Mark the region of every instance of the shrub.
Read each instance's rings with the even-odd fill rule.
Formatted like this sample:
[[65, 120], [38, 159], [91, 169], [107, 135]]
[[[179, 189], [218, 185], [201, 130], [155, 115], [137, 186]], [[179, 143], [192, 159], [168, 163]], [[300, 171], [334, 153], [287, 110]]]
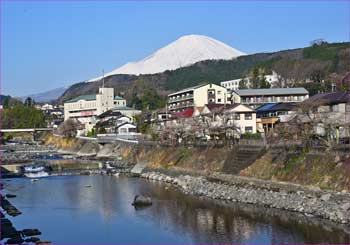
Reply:
[[245, 139], [260, 139], [262, 138], [260, 133], [246, 133], [242, 135], [242, 138]]

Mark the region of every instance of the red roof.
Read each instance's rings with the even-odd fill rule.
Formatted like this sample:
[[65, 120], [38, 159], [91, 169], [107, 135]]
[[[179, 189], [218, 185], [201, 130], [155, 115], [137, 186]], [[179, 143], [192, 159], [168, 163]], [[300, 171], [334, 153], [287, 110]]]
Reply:
[[172, 118], [181, 118], [192, 117], [194, 110], [191, 108], [189, 108], [181, 112], [179, 112], [172, 114]]

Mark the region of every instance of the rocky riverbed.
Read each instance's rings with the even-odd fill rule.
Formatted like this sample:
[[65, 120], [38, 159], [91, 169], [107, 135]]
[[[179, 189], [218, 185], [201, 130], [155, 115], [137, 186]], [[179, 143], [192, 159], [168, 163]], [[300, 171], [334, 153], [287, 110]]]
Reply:
[[162, 173], [158, 171], [146, 170], [140, 177], [152, 180], [161, 181], [175, 185], [186, 194], [201, 196], [205, 196], [209, 198], [234, 202], [245, 203], [261, 206], [285, 210], [301, 213], [309, 217], [316, 217], [330, 220], [337, 223], [349, 225], [350, 221], [350, 195], [347, 193], [322, 191], [318, 189], [279, 183], [254, 179], [242, 178], [231, 176], [234, 181], [230, 181], [227, 175], [220, 176], [219, 174], [212, 176], [193, 176], [181, 174]]
[[50, 241], [44, 241], [37, 237], [35, 237], [42, 234], [38, 229], [28, 229], [18, 230], [14, 227], [12, 223], [6, 216], [6, 215], [14, 217], [21, 215], [21, 212], [15, 207], [4, 197], [0, 194], [1, 208], [7, 213], [0, 212], [1, 226], [0, 241], [7, 238], [5, 244], [15, 244], [30, 243], [28, 242], [39, 244], [50, 244]]

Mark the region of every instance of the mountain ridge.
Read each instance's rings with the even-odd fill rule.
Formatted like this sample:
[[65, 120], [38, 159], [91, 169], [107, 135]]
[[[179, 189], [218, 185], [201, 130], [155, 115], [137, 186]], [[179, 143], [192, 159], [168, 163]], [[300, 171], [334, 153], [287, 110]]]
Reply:
[[[161, 73], [167, 70], [174, 70], [178, 68], [188, 66], [200, 61], [213, 59], [214, 60], [222, 59], [226, 60], [235, 58], [246, 54], [220, 41], [210, 37], [202, 35], [186, 35], [181, 37], [144, 58], [139, 61], [133, 62], [129, 62], [108, 73], [105, 74], [106, 78], [108, 76], [120, 74], [132, 75], [151, 74]], [[99, 77], [87, 81], [93, 82], [99, 80], [103, 77]]]
[[[205, 82], [219, 83], [221, 81], [236, 79], [246, 75], [249, 71], [255, 67], [264, 67], [268, 69], [272, 69], [285, 78], [300, 81], [312, 78], [316, 76], [323, 78], [328, 78], [332, 73], [343, 75], [350, 70], [350, 42], [344, 42], [342, 43], [331, 43], [320, 46], [313, 47], [313, 46], [295, 49], [284, 50], [276, 52], [252, 54], [238, 57], [231, 60], [209, 60], [201, 61], [189, 66], [176, 69], [172, 71], [166, 71], [161, 73], [144, 75], [114, 75], [105, 77], [105, 86], [111, 87], [115, 88], [115, 94], [119, 94], [125, 97], [131, 103], [134, 98], [142, 95], [145, 90], [152, 89], [156, 90], [161, 95], [166, 96], [168, 93]], [[97, 92], [99, 83], [82, 82], [72, 85], [58, 100], [62, 102], [79, 95]]]

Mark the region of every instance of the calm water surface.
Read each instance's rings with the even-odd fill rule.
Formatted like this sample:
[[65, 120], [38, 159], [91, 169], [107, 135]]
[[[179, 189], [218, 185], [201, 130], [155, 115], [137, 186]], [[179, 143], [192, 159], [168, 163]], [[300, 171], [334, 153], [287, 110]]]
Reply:
[[[69, 176], [65, 177], [51, 177], [35, 182], [22, 178], [4, 182], [5, 192], [17, 194], [11, 201], [23, 214], [11, 219], [17, 229], [30, 228], [37, 228], [42, 232], [41, 239], [49, 240], [56, 244], [176, 244], [247, 243], [251, 244], [312, 243], [350, 243], [350, 236], [341, 229], [335, 228], [328, 224], [320, 224], [311, 219], [307, 219], [302, 216], [274, 210], [258, 208], [247, 205], [225, 204], [184, 195], [176, 189], [161, 183], [152, 182], [141, 179], [109, 176]], [[142, 194], [152, 196], [154, 204], [150, 207], [136, 210], [131, 204], [135, 194]]]

